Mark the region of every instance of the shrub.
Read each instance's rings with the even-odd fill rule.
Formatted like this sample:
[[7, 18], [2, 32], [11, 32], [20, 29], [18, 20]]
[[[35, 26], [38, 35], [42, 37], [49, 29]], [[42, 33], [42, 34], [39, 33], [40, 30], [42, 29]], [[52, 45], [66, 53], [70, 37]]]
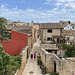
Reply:
[[75, 57], [75, 46], [68, 45], [66, 44], [62, 44], [63, 49], [65, 49], [65, 53], [66, 57]]
[[50, 74], [48, 75], [59, 75], [59, 73], [55, 72], [50, 72]]
[[21, 65], [21, 61], [22, 55], [11, 56], [7, 54], [3, 51], [3, 47], [0, 47], [0, 75], [14, 75], [17, 70], [18, 69], [19, 69]]

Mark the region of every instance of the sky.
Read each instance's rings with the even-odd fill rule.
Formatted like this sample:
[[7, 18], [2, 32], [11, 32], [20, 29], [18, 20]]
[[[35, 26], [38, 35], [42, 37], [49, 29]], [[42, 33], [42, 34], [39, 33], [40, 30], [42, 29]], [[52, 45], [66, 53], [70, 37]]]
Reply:
[[32, 22], [30, 21], [34, 20], [34, 22], [44, 23], [51, 22], [58, 22], [62, 20], [63, 21], [68, 21], [75, 22], [75, 0], [0, 0], [0, 17], [4, 17], [8, 20], [17, 21], [19, 20], [23, 22]]

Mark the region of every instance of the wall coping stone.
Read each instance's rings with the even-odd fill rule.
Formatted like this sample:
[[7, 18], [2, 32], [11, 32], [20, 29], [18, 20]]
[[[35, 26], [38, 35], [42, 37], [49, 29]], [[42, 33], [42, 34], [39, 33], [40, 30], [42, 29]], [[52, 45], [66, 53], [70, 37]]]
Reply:
[[27, 48], [29, 48], [28, 44], [23, 51], [21, 53], [23, 56], [24, 54], [27, 50]]

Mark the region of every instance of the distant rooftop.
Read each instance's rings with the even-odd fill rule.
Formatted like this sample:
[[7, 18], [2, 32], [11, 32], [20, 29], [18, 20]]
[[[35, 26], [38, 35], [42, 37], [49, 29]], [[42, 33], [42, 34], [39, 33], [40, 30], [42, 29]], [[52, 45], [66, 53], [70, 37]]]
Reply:
[[63, 26], [59, 23], [40, 23], [40, 28], [48, 28], [46, 29], [50, 28], [54, 28], [55, 29], [56, 28], [60, 29], [58, 28], [63, 28]]
[[32, 34], [32, 32], [31, 31], [27, 31], [23, 29], [19, 29], [21, 30], [16, 30], [19, 32], [28, 34]]

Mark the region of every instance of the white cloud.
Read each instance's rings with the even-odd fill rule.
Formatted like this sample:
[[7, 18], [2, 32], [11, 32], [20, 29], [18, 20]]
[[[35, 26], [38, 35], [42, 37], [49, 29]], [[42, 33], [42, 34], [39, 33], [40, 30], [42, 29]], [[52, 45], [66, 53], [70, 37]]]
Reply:
[[1, 8], [4, 8], [6, 6], [2, 5], [1, 4]]
[[57, 0], [55, 1], [64, 2], [74, 2], [75, 0]]
[[73, 4], [69, 4], [70, 5], [68, 6], [68, 4], [66, 4], [64, 6], [63, 5], [59, 11], [59, 6], [62, 4], [60, 4], [56, 6], [57, 7], [53, 9], [48, 11], [38, 11], [33, 9], [29, 9], [23, 10], [17, 8], [17, 5], [16, 8], [11, 9], [5, 8], [7, 7], [2, 7], [1, 5], [0, 10], [0, 16], [3, 17], [4, 17], [10, 20], [19, 20], [29, 22], [32, 20], [34, 20], [36, 22], [59, 22], [61, 20], [71, 20], [73, 23], [75, 19], [74, 15], [75, 17], [75, 13], [69, 13], [71, 12], [66, 9], [68, 9], [69, 6], [69, 9], [70, 10], [74, 9], [72, 10], [74, 10], [75, 7], [73, 6], [71, 5]]
[[48, 4], [53, 0], [46, 0], [44, 4]]
[[[52, 10], [59, 10], [59, 11], [63, 9], [64, 8], [69, 11], [75, 11], [75, 0], [53, 0], [57, 2], [55, 3], [56, 7]], [[50, 4], [50, 3], [52, 0], [46, 0], [45, 3], [46, 4]]]
[[2, 17], [6, 17], [8, 19], [16, 20], [21, 19], [19, 20], [25, 21], [26, 18], [28, 22], [28, 19], [32, 20], [33, 19], [38, 19], [36, 20], [40, 19], [39, 20], [41, 19], [42, 20], [47, 18], [45, 17], [50, 18], [48, 17], [53, 15], [52, 14], [47, 12], [39, 11], [32, 9], [23, 10], [15, 8], [11, 9], [12, 10], [5, 8], [0, 8], [0, 16]]

